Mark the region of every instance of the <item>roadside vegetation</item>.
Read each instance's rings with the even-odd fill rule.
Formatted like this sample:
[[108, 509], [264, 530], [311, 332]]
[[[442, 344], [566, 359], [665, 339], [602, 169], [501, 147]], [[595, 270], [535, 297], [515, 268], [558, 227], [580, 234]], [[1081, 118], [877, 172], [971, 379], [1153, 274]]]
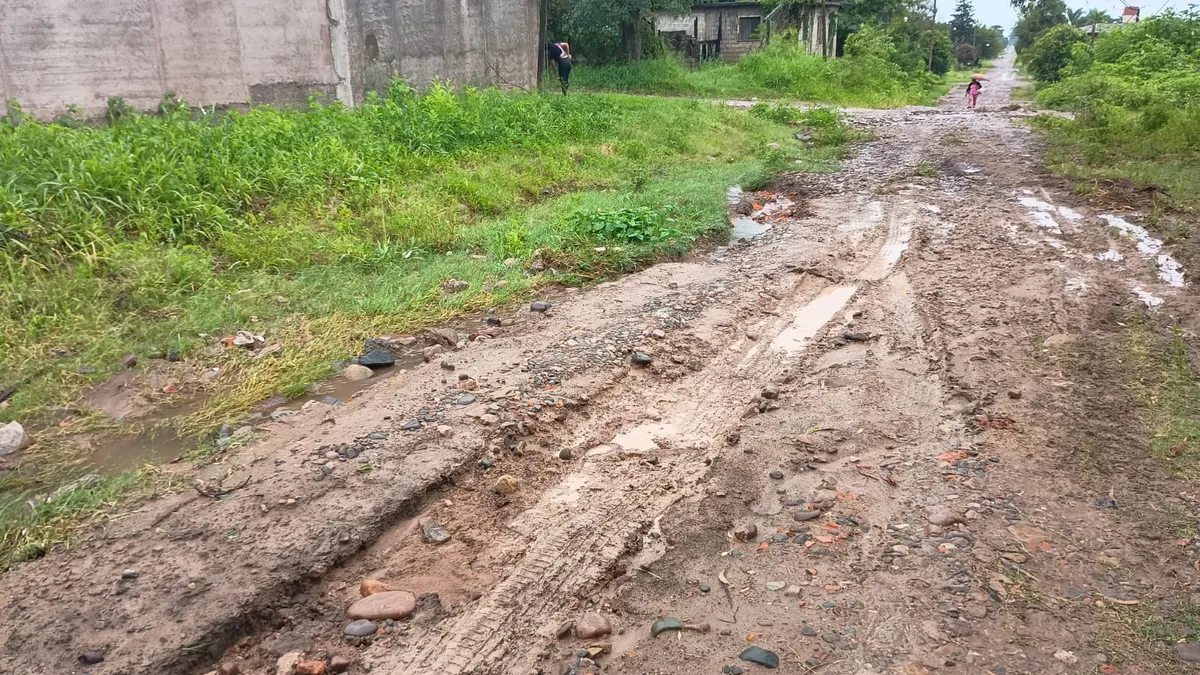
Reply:
[[1060, 172], [1082, 180], [1128, 180], [1140, 187], [1159, 185], [1173, 207], [1194, 210], [1200, 203], [1200, 78], [1200, 12], [1167, 12], [1098, 36], [1093, 46], [1086, 34], [1064, 23], [1047, 31], [1021, 55], [1027, 71], [1038, 81], [1037, 102], [1044, 107], [1074, 112], [1074, 119], [1043, 115], [1036, 123], [1053, 145], [1049, 162]]
[[[105, 427], [112, 433], [139, 431], [146, 425], [116, 423], [88, 408], [86, 393], [125, 368], [125, 355], [137, 357], [133, 371], [169, 357], [193, 375], [220, 368], [212, 380], [165, 381], [155, 394], [167, 408], [182, 399], [197, 402], [188, 413], [158, 422], [201, 444], [208, 433], [276, 393], [292, 398], [335, 372], [335, 362], [357, 355], [366, 336], [413, 331], [471, 311], [518, 301], [548, 282], [586, 283], [682, 254], [701, 241], [721, 241], [727, 231], [725, 192], [733, 183], [754, 187], [784, 168], [827, 170], [839, 158], [848, 139], [838, 116], [819, 111], [785, 116], [735, 110], [700, 102], [620, 96], [548, 96], [440, 88], [418, 94], [398, 82], [391, 91], [353, 110], [313, 101], [306, 111], [259, 107], [244, 113], [202, 114], [170, 98], [158, 115], [133, 114], [115, 101], [104, 124], [67, 119], [48, 124], [14, 115], [0, 123], [0, 388], [17, 387], [0, 408], [0, 421], [20, 420], [36, 438], [17, 472], [0, 472], [0, 566], [46, 549], [77, 521], [75, 501], [97, 507], [111, 502], [132, 474], [81, 486], [80, 497], [47, 504], [41, 498], [81, 469], [64, 437]], [[243, 329], [282, 349], [263, 359], [223, 342]], [[808, 145], [795, 141], [798, 130], [814, 138]], [[464, 289], [446, 287], [450, 280], [466, 282]]]

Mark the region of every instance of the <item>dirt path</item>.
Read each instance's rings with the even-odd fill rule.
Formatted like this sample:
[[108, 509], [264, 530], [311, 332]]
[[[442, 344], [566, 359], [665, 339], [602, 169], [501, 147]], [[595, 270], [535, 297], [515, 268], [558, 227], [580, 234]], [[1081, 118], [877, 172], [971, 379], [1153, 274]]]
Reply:
[[[1195, 550], [1173, 540], [1174, 514], [1194, 508], [1190, 488], [1164, 478], [1143, 452], [1144, 431], [1113, 367], [1119, 323], [1149, 302], [1159, 314], [1191, 309], [1172, 266], [1109, 227], [1135, 218], [1079, 206], [1038, 172], [1034, 139], [1006, 104], [1016, 78], [1007, 59], [995, 71], [979, 112], [964, 112], [956, 93], [942, 109], [855, 112], [854, 121], [878, 135], [838, 175], [792, 177], [742, 202], [759, 202], [757, 222], [741, 221], [739, 230], [769, 230], [690, 262], [665, 265], [557, 301], [550, 312], [501, 317], [501, 328], [334, 409], [319, 405], [261, 428], [263, 440], [229, 454], [203, 477], [234, 491], [216, 498], [195, 493], [158, 499], [69, 550], [23, 566], [0, 579], [8, 673], [170, 673], [277, 672], [277, 661], [340, 655], [352, 658], [351, 673], [727, 673], [764, 671], [738, 656], [751, 645], [775, 654], [784, 673], [1167, 673], [1179, 668], [1167, 644], [1143, 648], [1127, 627], [1145, 610], [1190, 597]], [[364, 577], [421, 595], [414, 616], [360, 640], [342, 635]], [[584, 640], [562, 630], [589, 611], [605, 615], [615, 634]], [[424, 542], [417, 515], [443, 524], [452, 539], [440, 545]], [[651, 625], [666, 616], [690, 626], [651, 637]], [[99, 665], [78, 665], [85, 651], [104, 654]], [[648, 367], [629, 364], [631, 351], [651, 356]]]

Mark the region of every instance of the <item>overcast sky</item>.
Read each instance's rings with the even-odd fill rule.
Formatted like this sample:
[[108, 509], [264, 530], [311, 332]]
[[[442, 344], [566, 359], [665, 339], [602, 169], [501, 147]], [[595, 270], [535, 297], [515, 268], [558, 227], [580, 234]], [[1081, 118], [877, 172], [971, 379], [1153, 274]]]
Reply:
[[[973, 0], [977, 20], [984, 25], [1002, 25], [1007, 31], [1016, 22], [1017, 16], [1008, 0]], [[1129, 0], [1129, 5], [1142, 7], [1142, 16], [1144, 17], [1170, 7], [1185, 9], [1198, 0], [1143, 0]], [[1119, 16], [1125, 4], [1117, 0], [1066, 0], [1066, 4], [1072, 8], [1103, 9], [1113, 16]], [[948, 21], [958, 0], [938, 0], [938, 14], [940, 20]]]

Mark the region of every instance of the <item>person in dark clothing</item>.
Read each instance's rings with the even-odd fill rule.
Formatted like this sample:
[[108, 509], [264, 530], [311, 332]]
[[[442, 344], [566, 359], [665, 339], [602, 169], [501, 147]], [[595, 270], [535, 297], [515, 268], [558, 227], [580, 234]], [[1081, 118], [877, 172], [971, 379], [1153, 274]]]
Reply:
[[547, 44], [548, 57], [552, 63], [554, 63], [556, 72], [560, 80], [563, 96], [567, 95], [573, 58], [570, 52], [570, 47], [568, 43], [564, 42], [552, 42]]

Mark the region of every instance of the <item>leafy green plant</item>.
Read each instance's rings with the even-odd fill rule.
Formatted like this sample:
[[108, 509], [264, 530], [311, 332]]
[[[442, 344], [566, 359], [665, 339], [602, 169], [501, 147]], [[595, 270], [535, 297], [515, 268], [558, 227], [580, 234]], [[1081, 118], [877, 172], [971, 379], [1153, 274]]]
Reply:
[[575, 213], [572, 217], [572, 226], [579, 232], [599, 242], [608, 243], [651, 244], [661, 243], [682, 237], [682, 233], [673, 226], [674, 220], [663, 213], [646, 207], [635, 207], [613, 210], [604, 210]]

